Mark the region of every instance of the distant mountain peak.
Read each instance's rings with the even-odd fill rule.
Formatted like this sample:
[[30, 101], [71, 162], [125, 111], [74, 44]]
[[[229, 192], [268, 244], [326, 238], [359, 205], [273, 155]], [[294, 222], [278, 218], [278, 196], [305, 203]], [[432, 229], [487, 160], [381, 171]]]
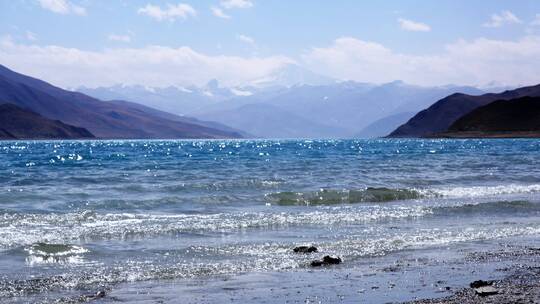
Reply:
[[230, 88], [231, 93], [232, 93], [237, 96], [250, 96], [254, 94], [250, 91], [242, 89], [236, 88]]
[[277, 69], [268, 76], [255, 80], [250, 84], [256, 87], [291, 87], [301, 85], [326, 85], [338, 82], [335, 79], [315, 73], [297, 64], [291, 63]]
[[407, 85], [404, 81], [400, 80], [395, 80], [388, 83], [382, 85], [393, 86], [402, 86]]

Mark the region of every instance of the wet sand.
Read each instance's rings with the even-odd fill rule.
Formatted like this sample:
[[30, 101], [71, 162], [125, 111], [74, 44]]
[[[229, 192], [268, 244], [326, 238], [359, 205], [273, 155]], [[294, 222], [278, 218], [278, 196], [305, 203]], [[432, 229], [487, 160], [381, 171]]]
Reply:
[[[521, 238], [516, 240], [490, 241], [471, 244], [465, 244], [452, 248], [446, 247], [432, 248], [428, 250], [412, 250], [393, 253], [383, 257], [371, 257], [355, 261], [346, 261], [341, 265], [318, 269], [308, 268], [284, 272], [250, 273], [227, 277], [172, 281], [129, 283], [118, 286], [97, 302], [104, 303], [127, 302], [152, 303], [404, 303], [540, 303], [540, 249], [534, 246], [537, 240], [533, 238]], [[497, 289], [498, 294], [484, 297], [477, 295], [473, 289], [468, 287], [470, 283], [477, 280], [494, 280], [493, 287]]]

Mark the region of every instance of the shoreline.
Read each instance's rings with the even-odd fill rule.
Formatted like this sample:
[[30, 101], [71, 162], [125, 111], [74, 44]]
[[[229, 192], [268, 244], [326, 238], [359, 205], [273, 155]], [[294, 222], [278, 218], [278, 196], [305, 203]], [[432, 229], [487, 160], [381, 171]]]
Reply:
[[[95, 303], [107, 303], [156, 300], [166, 303], [178, 301], [185, 303], [386, 303], [421, 304], [448, 303], [457, 304], [480, 303], [540, 303], [540, 247], [531, 247], [526, 244], [535, 244], [535, 237], [488, 241], [475, 249], [477, 244], [464, 244], [456, 246], [461, 248], [435, 248], [397, 252], [381, 257], [367, 257], [362, 261], [346, 261], [337, 267], [324, 267], [320, 269], [308, 268], [282, 272], [251, 273], [209, 278], [196, 278], [185, 280], [171, 280], [124, 283], [113, 287], [104, 298], [96, 299]], [[469, 284], [477, 280], [493, 281], [493, 287], [497, 289], [498, 294], [483, 297], [476, 294]]]
[[[290, 271], [242, 273], [215, 277], [200, 277], [189, 279], [171, 279], [127, 282], [86, 289], [51, 290], [44, 294], [27, 295], [20, 298], [4, 299], [9, 303], [25, 303], [29, 302], [44, 303], [115, 303], [119, 302], [180, 303], [392, 303], [415, 304], [540, 303], [540, 248], [537, 237], [520, 237], [508, 239], [501, 239], [417, 250], [413, 249], [390, 253], [386, 256], [366, 257], [360, 260], [346, 260], [340, 265], [317, 268], [306, 267]], [[479, 296], [468, 284], [478, 280], [491, 281], [498, 294]]]
[[468, 131], [464, 131], [462, 132], [447, 132], [439, 133], [432, 135], [424, 137], [430, 139], [438, 139], [442, 138], [447, 139], [501, 139], [524, 138], [530, 138], [528, 139], [540, 138], [540, 132], [536, 131], [519, 131], [497, 132]]

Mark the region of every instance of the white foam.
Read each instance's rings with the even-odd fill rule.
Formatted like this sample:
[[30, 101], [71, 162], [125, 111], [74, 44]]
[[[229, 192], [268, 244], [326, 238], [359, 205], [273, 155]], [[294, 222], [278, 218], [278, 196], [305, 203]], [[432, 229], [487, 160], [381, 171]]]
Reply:
[[25, 250], [28, 254], [26, 260], [29, 265], [42, 264], [53, 264], [57, 263], [66, 264], [80, 264], [84, 262], [83, 254], [89, 252], [89, 250], [81, 246], [72, 245], [56, 244], [37, 243], [25, 248]]
[[540, 192], [540, 184], [523, 185], [517, 184], [507, 184], [509, 185], [487, 186], [457, 187], [449, 188], [442, 188], [430, 190], [421, 190], [425, 193], [429, 195], [430, 193], [439, 196], [453, 198], [468, 198], [485, 197], [501, 195], [515, 194], [519, 194], [521, 193], [526, 194]]
[[389, 219], [424, 216], [433, 212], [428, 208], [417, 206], [396, 206], [392, 207], [378, 206], [365, 206], [360, 209], [343, 206], [312, 209], [300, 212], [239, 212], [233, 213], [160, 215], [127, 213], [111, 214], [98, 214], [88, 211], [78, 213], [58, 214], [8, 214], [0, 215], [0, 247], [5, 249], [23, 245], [28, 245], [40, 242], [55, 242], [60, 243], [91, 239], [123, 238], [129, 235], [156, 235], [183, 232], [202, 231], [219, 232], [253, 228], [266, 228], [313, 225], [320, 226], [329, 226], [343, 224], [359, 223]]

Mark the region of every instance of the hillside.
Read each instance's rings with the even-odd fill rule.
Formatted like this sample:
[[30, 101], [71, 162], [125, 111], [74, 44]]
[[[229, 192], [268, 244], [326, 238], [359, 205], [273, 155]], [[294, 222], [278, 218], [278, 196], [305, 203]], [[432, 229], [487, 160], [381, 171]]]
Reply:
[[390, 134], [389, 137], [421, 137], [432, 136], [438, 133], [444, 132], [458, 119], [476, 109], [497, 100], [506, 100], [528, 96], [540, 96], [540, 85], [525, 87], [507, 91], [497, 94], [492, 93], [476, 96], [458, 93], [453, 94], [438, 101], [425, 110], [421, 111], [407, 122], [399, 127]]
[[206, 126], [188, 121], [180, 117], [174, 118], [164, 116], [169, 115], [156, 110], [137, 106], [130, 103], [114, 102], [105, 102], [77, 92], [67, 91], [49, 84], [43, 81], [14, 72], [3, 66], [0, 66], [0, 103], [11, 103], [39, 114], [49, 119], [58, 120], [71, 125], [85, 128], [97, 137], [102, 138], [237, 138], [242, 136], [238, 132]]
[[94, 136], [86, 129], [65, 124], [59, 121], [51, 120], [33, 112], [23, 109], [12, 104], [0, 104], [0, 139], [73, 139], [94, 138]]
[[443, 137], [540, 137], [540, 97], [523, 97], [518, 99], [504, 100], [499, 100], [478, 108], [454, 122], [447, 131], [437, 135]]

